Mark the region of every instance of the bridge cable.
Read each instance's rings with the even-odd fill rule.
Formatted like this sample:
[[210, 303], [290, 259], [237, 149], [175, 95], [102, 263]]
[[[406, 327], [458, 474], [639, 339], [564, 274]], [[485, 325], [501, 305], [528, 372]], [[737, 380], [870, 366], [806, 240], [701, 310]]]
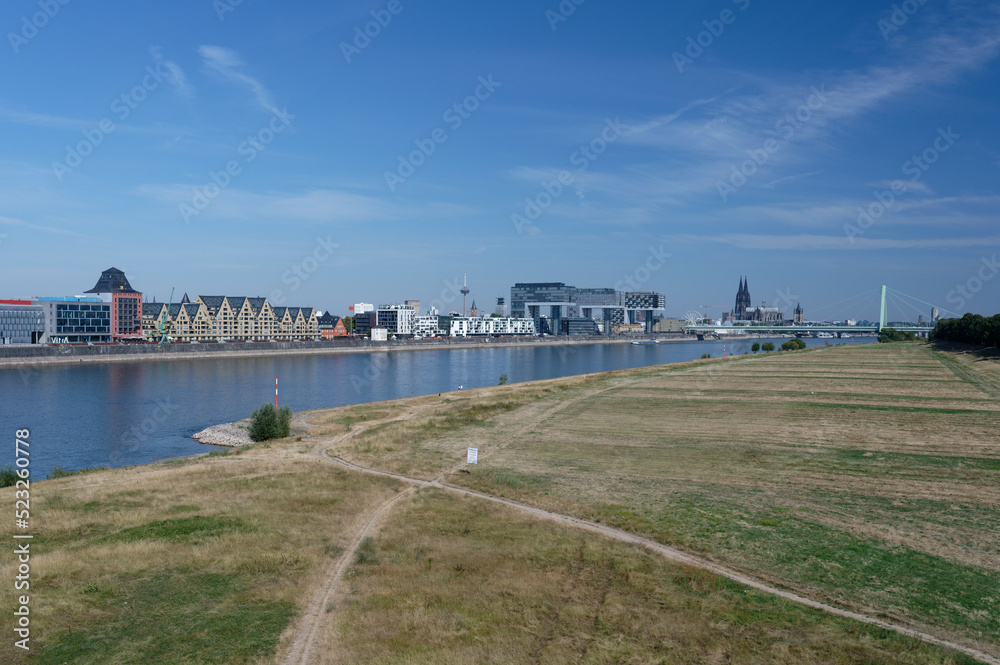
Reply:
[[928, 306], [937, 308], [941, 311], [957, 316], [955, 317], [962, 316], [957, 313], [929, 302], [927, 302], [915, 297], [887, 287], [887, 291], [889, 291], [905, 297], [916, 301]]
[[[867, 291], [861, 293], [830, 304], [815, 308], [816, 309], [812, 311], [820, 311], [852, 300], [861, 298], [866, 296], [871, 292]], [[880, 294], [880, 289], [876, 289], [875, 292], [877, 295]]]

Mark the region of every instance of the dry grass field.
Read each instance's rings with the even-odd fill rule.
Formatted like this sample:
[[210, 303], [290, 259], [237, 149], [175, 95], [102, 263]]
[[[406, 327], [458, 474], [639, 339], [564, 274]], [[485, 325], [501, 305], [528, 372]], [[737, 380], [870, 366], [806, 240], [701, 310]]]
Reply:
[[[412, 444], [413, 459], [461, 459], [467, 445], [478, 446], [481, 460], [472, 473], [452, 473], [448, 482], [620, 527], [699, 554], [811, 597], [916, 627], [1000, 654], [1000, 439], [1000, 372], [995, 362], [937, 352], [924, 345], [864, 345], [623, 372], [593, 379], [547, 399], [567, 406], [544, 418], [546, 399], [533, 403], [531, 414], [518, 410], [494, 416], [485, 426], [454, 431]], [[380, 466], [396, 469], [408, 465], [396, 452]], [[336, 451], [350, 460], [352, 450]]]
[[791, 603], [695, 568], [673, 564], [641, 548], [539, 520], [515, 509], [434, 489], [422, 491], [395, 510], [378, 535], [363, 544], [348, 575], [334, 631], [336, 635], [328, 664], [515, 664], [777, 663], [795, 665], [818, 663], [972, 663], [971, 659], [887, 631]]
[[[672, 365], [302, 413], [297, 436], [234, 452], [129, 469], [89, 473], [32, 485], [32, 657], [26, 661], [9, 639], [0, 641], [0, 662], [57, 664], [286, 663], [973, 663], [967, 656], [751, 589], [713, 573], [668, 562], [656, 553], [507, 507], [431, 487], [404, 494], [410, 483], [343, 469], [321, 454], [425, 480], [437, 479], [642, 534], [805, 596], [911, 627], [1000, 656], [1000, 536], [996, 527], [1000, 481], [1000, 373], [997, 363], [914, 345], [864, 345]], [[480, 463], [470, 472], [462, 467], [468, 445], [480, 448]], [[0, 576], [15, 576], [13, 558], [2, 557]], [[5, 584], [0, 601], [14, 608], [14, 591]], [[0, 501], [13, 502], [13, 488], [0, 489]]]
[[[137, 468], [86, 474], [32, 485], [31, 602], [32, 653], [29, 660], [8, 634], [0, 643], [0, 663], [117, 665], [127, 663], [270, 663], [280, 637], [330, 563], [340, 556], [357, 524], [371, 508], [401, 489], [396, 481], [352, 474], [307, 460], [293, 441], [241, 452]], [[0, 577], [13, 581], [17, 562], [6, 556], [0, 558]], [[13, 612], [15, 596], [11, 584], [3, 584], [3, 606]], [[4, 541], [13, 543], [9, 528], [4, 530]], [[0, 495], [14, 497], [8, 487]]]

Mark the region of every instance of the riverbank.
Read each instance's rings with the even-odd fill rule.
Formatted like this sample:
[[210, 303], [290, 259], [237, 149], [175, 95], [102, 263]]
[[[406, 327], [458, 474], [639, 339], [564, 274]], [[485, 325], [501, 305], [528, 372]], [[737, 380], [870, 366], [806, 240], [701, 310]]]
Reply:
[[604, 344], [629, 344], [633, 341], [655, 339], [662, 343], [698, 341], [695, 337], [665, 334], [633, 337], [590, 336], [581, 338], [541, 337], [497, 339], [479, 338], [459, 338], [436, 340], [392, 340], [384, 342], [372, 342], [368, 340], [344, 340], [309, 342], [231, 343], [150, 345], [40, 346], [0, 347], [0, 368], [6, 365], [37, 365], [53, 363], [73, 363], [112, 362], [210, 358], [252, 357], [290, 355], [326, 355], [421, 350], [475, 349], [505, 347], [574, 346]]
[[[480, 662], [570, 661], [586, 657], [603, 662], [662, 659], [666, 644], [676, 660], [917, 664], [973, 662], [959, 653], [896, 633], [904, 627], [999, 663], [1000, 643], [983, 603], [994, 597], [998, 544], [992, 518], [998, 505], [996, 368], [955, 354], [943, 357], [921, 345], [858, 345], [639, 368], [311, 411], [294, 437], [194, 458], [48, 480], [32, 500], [32, 534], [44, 547], [30, 563], [45, 583], [32, 588], [32, 636], [40, 662], [199, 663], [210, 653], [217, 662]], [[883, 620], [879, 627], [832, 613], [831, 605]], [[24, 662], [9, 640], [0, 644], [0, 662]], [[14, 557], [1, 557], [0, 575], [16, 575]], [[470, 445], [480, 450], [476, 467], [464, 464]], [[362, 472], [359, 466], [399, 475], [391, 477]], [[753, 430], [753, 442], [733, 433]], [[0, 494], [13, 504], [13, 487]], [[11, 588], [0, 599], [14, 605]]]

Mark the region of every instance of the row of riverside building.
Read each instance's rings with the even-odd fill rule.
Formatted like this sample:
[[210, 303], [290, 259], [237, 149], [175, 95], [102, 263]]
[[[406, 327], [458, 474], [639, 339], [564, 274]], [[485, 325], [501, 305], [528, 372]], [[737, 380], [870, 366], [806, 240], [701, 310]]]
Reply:
[[639, 334], [662, 331], [665, 296], [652, 292], [622, 292], [609, 288], [579, 288], [559, 283], [516, 283], [511, 290], [509, 315], [503, 298], [498, 298], [497, 309], [491, 316], [479, 312], [473, 299], [471, 310], [440, 315], [434, 307], [421, 316], [419, 300], [387, 305], [354, 304], [350, 330], [342, 318], [307, 307], [278, 307], [263, 297], [198, 296], [192, 300], [186, 294], [176, 303], [143, 302], [143, 294], [133, 288], [122, 271], [111, 267], [103, 272], [95, 287], [74, 297], [35, 297], [28, 300], [0, 300], [0, 344], [77, 344], [173, 341], [187, 343], [241, 341], [272, 341], [329, 339], [353, 335], [379, 340], [392, 336], [407, 338], [448, 337], [494, 337], [551, 335]]
[[0, 300], [0, 344], [157, 342], [165, 336], [172, 342], [267, 341], [274, 340], [315, 340], [322, 338], [316, 311], [307, 307], [274, 307], [264, 298], [221, 296], [198, 296], [193, 302], [185, 295], [179, 303], [161, 303], [143, 302], [142, 293], [132, 288], [122, 270], [111, 268], [104, 271], [93, 289], [72, 297], [35, 297], [28, 300]]

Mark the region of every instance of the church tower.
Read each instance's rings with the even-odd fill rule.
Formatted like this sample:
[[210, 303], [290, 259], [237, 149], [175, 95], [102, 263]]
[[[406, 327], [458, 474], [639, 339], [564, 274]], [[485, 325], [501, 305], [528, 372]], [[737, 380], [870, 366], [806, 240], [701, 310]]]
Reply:
[[735, 307], [733, 313], [734, 320], [746, 320], [748, 316], [748, 312], [752, 309], [751, 299], [748, 287], [748, 282], [741, 275], [739, 289], [737, 294]]

